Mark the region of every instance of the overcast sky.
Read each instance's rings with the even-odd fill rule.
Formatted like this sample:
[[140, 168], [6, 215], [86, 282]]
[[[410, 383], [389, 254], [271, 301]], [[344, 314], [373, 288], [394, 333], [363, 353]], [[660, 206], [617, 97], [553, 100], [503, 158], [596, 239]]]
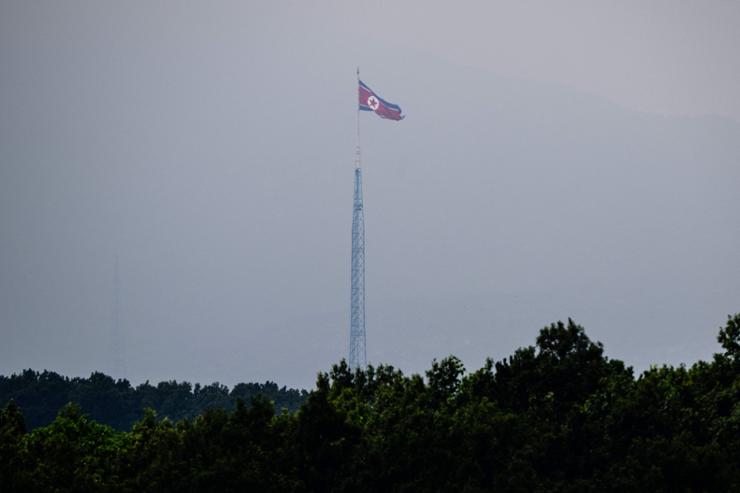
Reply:
[[[571, 316], [606, 346], [607, 354], [643, 370], [653, 363], [692, 363], [719, 350], [715, 337], [728, 314], [740, 311], [740, 99], [740, 3], [734, 2], [149, 2], [1, 1], [0, 6], [0, 374], [31, 367], [82, 376], [96, 369], [139, 382], [169, 379], [227, 383], [272, 380], [284, 385], [310, 387], [317, 373], [348, 354], [350, 239], [356, 107], [355, 67], [360, 65], [363, 80], [409, 116], [399, 123], [362, 113], [366, 230], [368, 360], [420, 373], [435, 359], [455, 353], [471, 370], [533, 342], [541, 326]], [[114, 334], [115, 256], [119, 258], [119, 342]]]

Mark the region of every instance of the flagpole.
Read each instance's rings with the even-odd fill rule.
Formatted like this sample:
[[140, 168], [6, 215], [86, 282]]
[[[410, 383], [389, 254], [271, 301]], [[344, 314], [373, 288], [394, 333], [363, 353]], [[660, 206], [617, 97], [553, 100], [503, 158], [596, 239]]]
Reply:
[[365, 316], [365, 238], [362, 187], [360, 124], [360, 106], [359, 102], [360, 90], [359, 67], [357, 67], [357, 85], [358, 95], [355, 103], [357, 110], [357, 144], [355, 160], [352, 231], [351, 278], [351, 290], [349, 356], [349, 367], [353, 372], [359, 369], [364, 369], [367, 365]]
[[359, 86], [360, 76], [359, 65], [357, 68], [357, 86], [358, 96], [355, 101], [355, 105], [357, 109], [357, 120], [356, 124], [357, 128], [357, 143], [355, 161], [355, 167], [356, 169], [361, 167], [361, 156], [360, 123], [360, 119], [359, 96]]

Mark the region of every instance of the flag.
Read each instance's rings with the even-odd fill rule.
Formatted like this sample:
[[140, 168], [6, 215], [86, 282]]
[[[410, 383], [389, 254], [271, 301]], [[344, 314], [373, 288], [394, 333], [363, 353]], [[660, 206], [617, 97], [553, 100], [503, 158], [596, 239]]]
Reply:
[[405, 117], [402, 113], [400, 106], [386, 101], [381, 98], [364, 83], [359, 79], [359, 109], [363, 111], [373, 111], [382, 118], [399, 121]]

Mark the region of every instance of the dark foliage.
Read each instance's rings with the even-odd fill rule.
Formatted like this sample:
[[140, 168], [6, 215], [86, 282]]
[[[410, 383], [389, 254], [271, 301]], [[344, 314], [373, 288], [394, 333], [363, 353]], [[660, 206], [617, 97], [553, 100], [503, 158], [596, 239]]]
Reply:
[[[589, 340], [582, 328], [570, 321], [543, 328], [534, 346], [517, 350], [513, 356], [466, 374], [461, 362], [452, 356], [433, 363], [425, 378], [405, 375], [388, 365], [352, 372], [343, 361], [326, 374], [320, 374], [314, 391], [296, 413], [275, 413], [274, 402], [245, 386], [238, 391], [253, 395], [248, 407], [240, 397], [229, 411], [221, 395], [233, 396], [217, 385], [204, 392], [175, 382], [139, 388], [138, 402], [152, 403], [176, 417], [180, 403], [208, 402], [209, 411], [175, 421], [149, 410], [125, 433], [95, 422], [92, 409], [88, 418], [76, 405], [64, 406], [50, 425], [28, 432], [20, 408], [12, 400], [0, 413], [0, 491], [116, 491], [405, 492], [618, 492], [629, 491], [688, 492], [740, 491], [740, 360], [737, 347], [740, 315], [735, 315], [719, 333], [724, 352], [690, 367], [654, 367], [637, 377], [622, 362], [605, 358], [602, 346]], [[101, 385], [105, 376], [94, 376], [79, 388], [105, 389], [112, 394], [95, 403], [101, 407], [114, 405], [117, 386], [125, 396], [126, 384]], [[31, 385], [64, 386], [64, 378], [37, 373]]]
[[0, 375], [0, 403], [6, 403], [11, 400], [21, 409], [27, 428], [32, 429], [52, 423], [61, 407], [71, 402], [77, 404], [83, 413], [98, 422], [122, 431], [131, 429], [134, 423], [142, 418], [144, 409], [151, 408], [161, 417], [176, 421], [186, 418], [192, 419], [211, 408], [219, 408], [230, 411], [235, 409], [238, 399], [248, 403], [253, 396], [261, 395], [273, 402], [278, 410], [296, 411], [308, 396], [307, 391], [279, 387], [273, 382], [236, 384], [231, 391], [218, 383], [204, 386], [175, 381], [161, 382], [155, 387], [147, 382], [134, 388], [127, 380], [117, 380], [96, 371], [88, 378], [68, 378], [49, 371], [37, 372], [30, 369], [8, 377]]

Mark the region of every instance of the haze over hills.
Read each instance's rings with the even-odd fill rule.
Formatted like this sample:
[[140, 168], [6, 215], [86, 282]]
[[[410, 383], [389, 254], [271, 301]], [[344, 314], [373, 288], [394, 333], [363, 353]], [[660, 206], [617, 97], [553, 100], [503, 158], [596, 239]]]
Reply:
[[418, 366], [416, 347], [445, 347], [469, 362], [531, 341], [531, 330], [553, 320], [573, 316], [606, 345], [608, 353], [642, 369], [653, 363], [689, 363], [716, 350], [713, 331], [733, 309], [740, 285], [731, 273], [740, 268], [739, 231], [733, 216], [740, 203], [734, 190], [740, 181], [740, 126], [729, 119], [664, 117], [627, 110], [597, 98], [558, 87], [446, 70], [449, 87], [442, 90], [433, 108], [420, 103], [414, 115], [429, 140], [414, 140], [407, 155], [378, 172], [371, 167], [365, 172], [368, 191], [379, 182], [386, 186], [382, 210], [384, 225], [373, 212], [371, 191], [366, 192], [368, 237], [377, 226], [394, 242], [384, 242], [382, 258], [396, 260], [391, 270], [401, 286], [369, 284], [368, 297], [381, 292], [390, 310], [379, 310], [381, 320], [368, 325], [388, 328], [381, 340], [414, 341], [381, 359], [404, 358]]
[[503, 357], [533, 341], [539, 328], [552, 321], [572, 317], [613, 356], [641, 369], [652, 363], [689, 363], [716, 352], [715, 333], [740, 300], [740, 194], [740, 124], [727, 118], [661, 116], [630, 110], [591, 94], [547, 83], [519, 80], [409, 50], [392, 53], [388, 44], [374, 51], [338, 41], [293, 19], [274, 28], [251, 18], [246, 29], [237, 20], [184, 15], [162, 27], [142, 13], [121, 12], [118, 6], [93, 15], [27, 22], [22, 33], [3, 29], [17, 44], [0, 43], [4, 64], [0, 122], [0, 270], [0, 320], [4, 341], [0, 346], [0, 374], [30, 367], [86, 376], [93, 370], [108, 371], [114, 256], [120, 256], [121, 324], [131, 381], [178, 379], [203, 382], [275, 381], [291, 387], [311, 387], [317, 371], [346, 356], [349, 318], [349, 257], [354, 139], [355, 64], [360, 63], [363, 79], [383, 96], [401, 105], [408, 117], [398, 124], [362, 115], [367, 245], [367, 320], [369, 361], [393, 364], [408, 372], [424, 371], [432, 359], [454, 354], [476, 369], [486, 356]]

